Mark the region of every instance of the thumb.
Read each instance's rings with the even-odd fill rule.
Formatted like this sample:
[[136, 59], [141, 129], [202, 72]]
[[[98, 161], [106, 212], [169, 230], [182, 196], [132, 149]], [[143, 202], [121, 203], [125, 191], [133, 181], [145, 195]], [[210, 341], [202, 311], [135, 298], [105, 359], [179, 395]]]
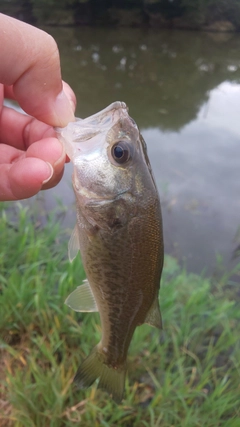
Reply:
[[0, 50], [1, 63], [0, 76], [0, 82], [11, 87], [15, 98], [24, 111], [38, 119], [52, 126], [65, 126], [70, 121], [74, 121], [74, 115], [72, 106], [69, 100], [69, 95], [75, 103], [75, 97], [73, 91], [68, 90], [68, 98], [63, 89], [61, 75], [59, 54], [56, 42], [49, 34], [30, 25], [4, 15], [0, 14], [1, 41]]

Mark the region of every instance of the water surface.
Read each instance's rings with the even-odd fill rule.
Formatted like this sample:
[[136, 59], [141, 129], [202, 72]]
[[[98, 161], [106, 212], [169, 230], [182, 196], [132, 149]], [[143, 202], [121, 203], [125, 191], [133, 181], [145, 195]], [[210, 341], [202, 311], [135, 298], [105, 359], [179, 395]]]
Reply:
[[[98, 111], [114, 101], [118, 100], [125, 101], [129, 107], [130, 114], [138, 124], [147, 143], [150, 157], [162, 201], [164, 230], [166, 251], [179, 257], [192, 272], [213, 271], [216, 263], [216, 255], [220, 253], [229, 269], [232, 265], [233, 252], [239, 243], [240, 208], [240, 37], [237, 33], [225, 35], [175, 31], [161, 31], [138, 29], [68, 28], [46, 28], [58, 42], [61, 56], [63, 77], [74, 89], [78, 99], [77, 116], [85, 117]], [[67, 165], [65, 177], [55, 189], [45, 192], [45, 206], [53, 207], [55, 196], [59, 197], [69, 208], [68, 224], [73, 226], [75, 216], [72, 208], [74, 197], [71, 188], [71, 167]]]

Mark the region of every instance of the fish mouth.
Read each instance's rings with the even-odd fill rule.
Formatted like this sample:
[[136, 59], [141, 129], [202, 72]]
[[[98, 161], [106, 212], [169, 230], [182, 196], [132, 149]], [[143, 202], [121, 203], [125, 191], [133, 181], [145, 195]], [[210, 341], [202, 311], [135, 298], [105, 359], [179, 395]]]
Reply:
[[104, 118], [110, 114], [108, 113], [113, 113], [114, 115], [114, 111], [119, 112], [120, 109], [127, 114], [128, 114], [128, 108], [125, 102], [120, 101], [116, 101], [114, 102], [99, 112], [85, 119], [87, 121], [92, 121], [96, 120], [98, 122], [102, 120]]
[[123, 195], [131, 192], [131, 188], [130, 187], [118, 192], [117, 194], [110, 193], [108, 192], [101, 196], [97, 193], [84, 187], [79, 186], [76, 182], [73, 181], [73, 185], [76, 196], [76, 197], [80, 196], [81, 198], [83, 197], [86, 201], [86, 199], [91, 200], [99, 204], [110, 203], [114, 202], [117, 200]]
[[116, 101], [99, 112], [82, 120], [77, 119], [75, 123], [79, 121], [79, 128], [76, 127], [75, 131], [72, 138], [72, 143], [79, 143], [83, 142], [88, 141], [93, 138], [102, 134], [106, 134], [109, 129], [118, 122], [129, 117], [128, 114], [128, 108], [125, 103], [120, 101]]
[[118, 123], [123, 123], [125, 122], [129, 124], [131, 128], [139, 129], [133, 119], [128, 114], [128, 108], [125, 102], [119, 101], [115, 101], [104, 109], [84, 119], [76, 118], [75, 122], [71, 122], [64, 128], [55, 127], [55, 131], [60, 141], [64, 144], [66, 152], [69, 158], [75, 163], [75, 159], [80, 153], [84, 155], [94, 150], [100, 151], [104, 144], [104, 140], [109, 131]]
[[[91, 132], [88, 133], [93, 136], [101, 130], [97, 128], [100, 126], [109, 125], [111, 121], [115, 122], [114, 117], [116, 111], [121, 119], [122, 116], [128, 116], [128, 108], [125, 102], [119, 101], [115, 101], [101, 111], [94, 114], [84, 119], [79, 118], [75, 117], [75, 122], [70, 122], [65, 128], [55, 127], [54, 129], [56, 133], [61, 135], [63, 130], [70, 127], [75, 126], [77, 122], [81, 122], [81, 127], [88, 129], [89, 125], [89, 132], [91, 127], [97, 127]], [[90, 138], [87, 135], [81, 136], [76, 133], [76, 135], [74, 135], [73, 142], [79, 142], [83, 139], [81, 138], [88, 139]], [[121, 110], [121, 112], [118, 111]]]

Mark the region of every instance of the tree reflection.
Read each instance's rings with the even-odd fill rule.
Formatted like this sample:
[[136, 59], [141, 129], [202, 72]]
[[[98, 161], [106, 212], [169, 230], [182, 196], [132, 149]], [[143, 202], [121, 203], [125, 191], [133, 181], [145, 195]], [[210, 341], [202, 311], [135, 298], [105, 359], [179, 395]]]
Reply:
[[208, 99], [209, 92], [224, 81], [240, 82], [240, 62], [239, 58], [240, 44], [240, 37], [236, 34], [220, 42], [206, 33], [167, 31], [156, 32], [151, 30], [133, 29], [126, 28], [122, 29], [84, 28], [51, 28], [50, 31], [59, 44], [64, 78], [71, 84], [77, 94], [78, 104], [77, 114], [83, 117], [90, 115], [116, 100], [121, 100], [126, 102], [130, 108], [130, 112], [141, 128], [158, 127], [165, 131], [172, 130], [177, 131], [195, 118], [200, 108]]

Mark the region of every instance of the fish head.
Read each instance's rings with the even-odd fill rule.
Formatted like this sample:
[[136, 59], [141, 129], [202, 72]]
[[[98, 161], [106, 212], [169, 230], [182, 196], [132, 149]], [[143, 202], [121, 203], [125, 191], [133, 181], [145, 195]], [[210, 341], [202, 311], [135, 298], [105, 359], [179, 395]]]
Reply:
[[117, 101], [113, 103], [103, 110], [85, 119], [78, 119], [74, 122], [69, 123], [67, 127], [57, 130], [59, 138], [65, 145], [66, 153], [74, 164], [73, 185], [77, 194], [94, 199], [111, 200], [126, 192], [135, 193], [140, 193], [145, 186], [155, 186], [146, 150], [146, 145], [135, 122], [128, 114], [128, 109], [125, 103]]

